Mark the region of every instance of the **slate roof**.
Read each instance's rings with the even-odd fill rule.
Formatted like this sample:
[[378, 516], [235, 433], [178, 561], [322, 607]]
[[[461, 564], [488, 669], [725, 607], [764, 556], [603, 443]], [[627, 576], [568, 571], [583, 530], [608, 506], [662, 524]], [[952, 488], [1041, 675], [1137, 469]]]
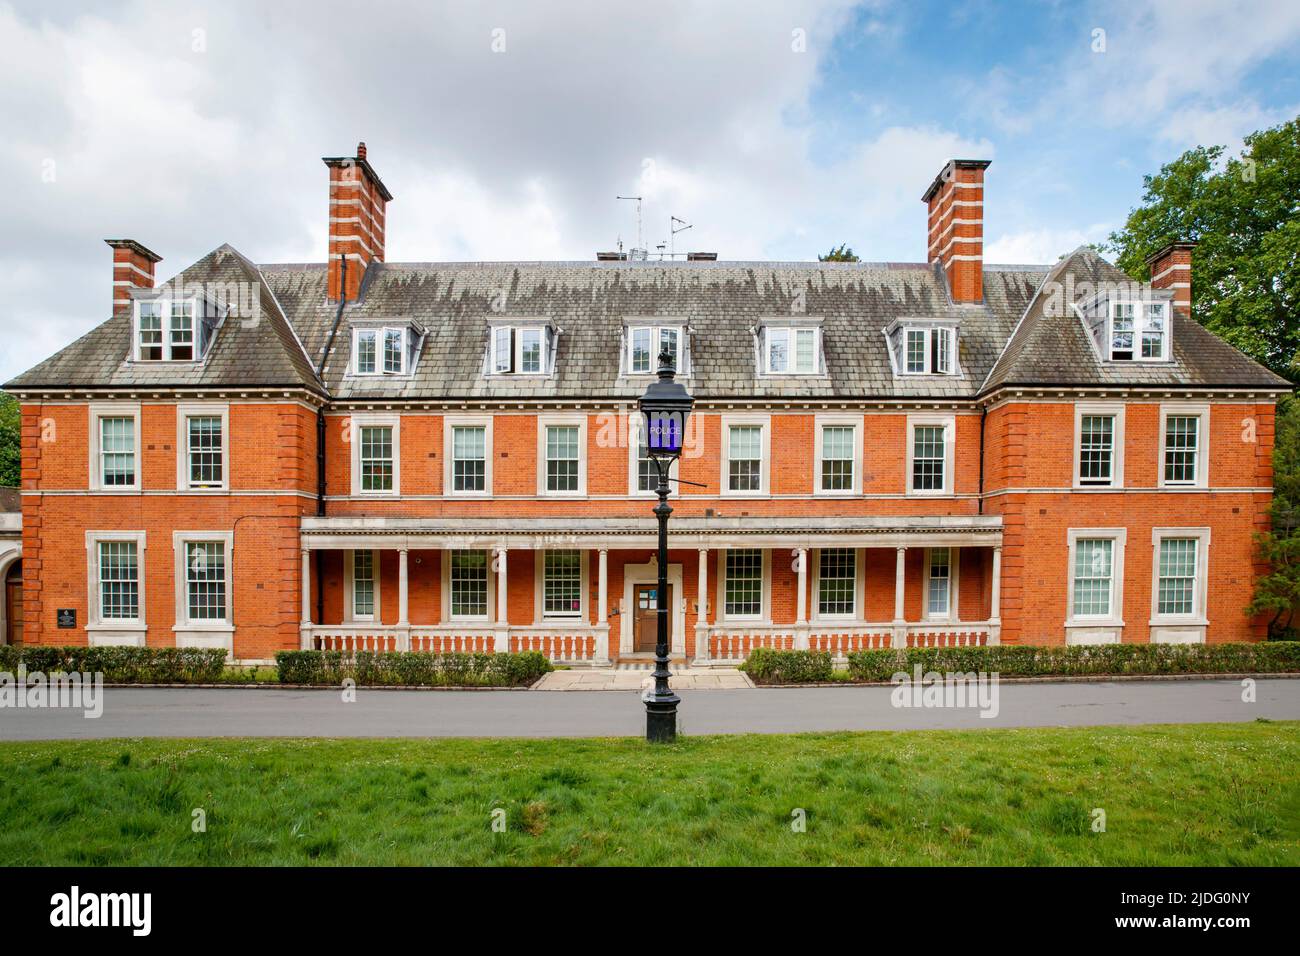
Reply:
[[[1038, 291], [1049, 274], [1047, 266], [984, 266], [984, 304], [953, 306], [942, 273], [932, 265], [909, 263], [735, 262], [640, 262], [376, 263], [367, 271], [359, 300], [348, 305], [320, 382], [315, 374], [338, 309], [327, 301], [325, 264], [256, 265], [224, 245], [181, 273], [184, 281], [256, 281], [264, 320], [249, 328], [232, 316], [220, 326], [207, 363], [190, 368], [127, 362], [130, 323], [125, 315], [115, 317], [5, 387], [254, 387], [300, 385], [343, 399], [418, 399], [635, 398], [649, 379], [620, 375], [621, 334], [625, 318], [658, 317], [686, 320], [692, 366], [688, 386], [698, 398], [968, 398], [1004, 384], [1215, 385], [1287, 389], [1291, 386], [1191, 321], [1175, 321], [1173, 366], [1101, 366], [1077, 317], [1051, 318]], [[951, 319], [959, 323], [959, 375], [897, 378], [892, 372], [883, 329], [895, 319]], [[822, 318], [826, 376], [758, 377], [754, 329], [763, 319], [795, 314]], [[484, 376], [490, 321], [545, 320], [560, 329], [555, 373], [547, 378]], [[412, 375], [401, 378], [349, 377], [352, 321], [413, 321], [427, 330]], [[1080, 249], [1051, 268], [1052, 278], [1125, 278], [1090, 250]]]

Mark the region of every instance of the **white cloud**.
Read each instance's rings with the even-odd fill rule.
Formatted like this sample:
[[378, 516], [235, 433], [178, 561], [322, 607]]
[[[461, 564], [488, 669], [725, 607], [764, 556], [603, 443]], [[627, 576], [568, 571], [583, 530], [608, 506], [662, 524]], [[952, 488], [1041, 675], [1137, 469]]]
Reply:
[[1110, 233], [1110, 228], [1102, 224], [1096, 224], [1083, 229], [1036, 229], [1000, 235], [985, 245], [985, 262], [1004, 264], [1053, 264], [1060, 257], [1083, 245], [1102, 241]]

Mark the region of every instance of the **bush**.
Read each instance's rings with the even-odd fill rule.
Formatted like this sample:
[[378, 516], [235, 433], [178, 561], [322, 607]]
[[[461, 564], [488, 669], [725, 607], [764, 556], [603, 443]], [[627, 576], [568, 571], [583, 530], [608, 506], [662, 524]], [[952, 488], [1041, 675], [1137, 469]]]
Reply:
[[1300, 672], [1300, 642], [1269, 642], [1255, 644], [1125, 644], [1043, 647], [1006, 645], [986, 647], [920, 648], [862, 651], [848, 654], [848, 669], [852, 679], [862, 681], [888, 681], [901, 670], [910, 674], [918, 663], [925, 672], [996, 672], [1004, 677], [1250, 673]]
[[275, 654], [280, 683], [336, 686], [350, 678], [359, 685], [380, 686], [520, 686], [530, 684], [554, 668], [541, 652], [528, 652], [519, 654], [396, 652], [375, 652], [361, 651], [351, 654], [340, 651], [282, 651]]
[[127, 647], [62, 647], [33, 645], [20, 647], [0, 646], [0, 671], [15, 673], [22, 663], [28, 672], [102, 673], [105, 683], [216, 683], [222, 679], [227, 651], [218, 649]]
[[810, 683], [831, 681], [833, 672], [832, 654], [822, 651], [792, 651], [757, 648], [740, 667], [756, 681], [771, 684]]

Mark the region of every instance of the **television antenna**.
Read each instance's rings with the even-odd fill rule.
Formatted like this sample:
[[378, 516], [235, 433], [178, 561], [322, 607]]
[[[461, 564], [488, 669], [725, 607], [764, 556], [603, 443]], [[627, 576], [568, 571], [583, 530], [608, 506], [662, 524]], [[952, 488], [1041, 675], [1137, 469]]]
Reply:
[[684, 220], [675, 216], [670, 216], [670, 228], [669, 255], [670, 259], [675, 259], [675, 236], [676, 234], [693, 228], [693, 224], [689, 224]]
[[643, 245], [642, 238], [642, 196], [621, 196], [616, 196], [617, 200], [635, 201], [636, 205], [637, 225], [637, 241], [636, 245], [630, 252], [629, 258], [634, 260], [646, 258], [646, 251]]

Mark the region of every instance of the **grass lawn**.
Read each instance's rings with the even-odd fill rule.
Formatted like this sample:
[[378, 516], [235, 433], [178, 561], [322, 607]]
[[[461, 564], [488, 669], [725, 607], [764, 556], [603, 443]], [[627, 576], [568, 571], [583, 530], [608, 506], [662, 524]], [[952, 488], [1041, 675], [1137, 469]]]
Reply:
[[[1300, 865], [1300, 722], [1250, 724], [689, 738], [655, 749], [636, 740], [132, 740], [0, 744], [0, 864], [723, 864], [961, 864]], [[206, 811], [206, 833], [191, 832], [193, 809]], [[1092, 831], [1093, 808], [1105, 809], [1106, 832]], [[493, 808], [505, 810], [506, 831], [492, 832]], [[791, 830], [796, 807], [806, 812], [806, 833]]]

